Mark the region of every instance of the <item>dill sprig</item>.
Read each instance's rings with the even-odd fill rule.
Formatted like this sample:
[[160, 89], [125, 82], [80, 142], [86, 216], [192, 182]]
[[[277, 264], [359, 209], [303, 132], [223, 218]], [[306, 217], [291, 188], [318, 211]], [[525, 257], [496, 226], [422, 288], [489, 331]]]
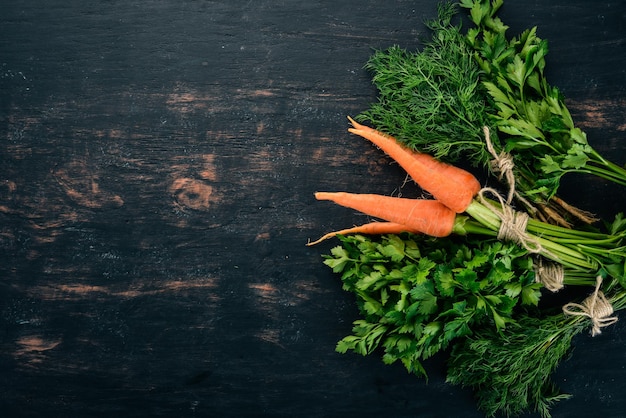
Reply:
[[438, 18], [425, 23], [434, 34], [421, 51], [408, 51], [396, 45], [384, 50], [375, 51], [365, 66], [373, 75], [373, 81], [379, 92], [378, 101], [357, 117], [362, 121], [369, 121], [379, 130], [391, 134], [409, 147], [432, 155], [439, 159], [451, 162], [467, 157], [475, 165], [487, 164], [491, 158], [485, 146], [482, 127], [488, 124], [488, 115], [486, 106], [487, 92], [480, 82], [480, 67], [474, 59], [472, 49], [465, 41], [459, 27], [452, 24], [452, 18], [457, 11], [452, 3], [441, 3], [438, 10]]
[[517, 318], [517, 325], [499, 333], [484, 329], [455, 346], [451, 354], [448, 365], [447, 382], [465, 387], [470, 387], [474, 390], [478, 406], [487, 416], [492, 417], [499, 413], [509, 416], [514, 416], [529, 411], [537, 411], [544, 417], [550, 417], [549, 408], [558, 400], [567, 399], [569, 395], [562, 394], [550, 378], [557, 366], [570, 350], [572, 338], [583, 331], [587, 324], [579, 317], [566, 318], [561, 314], [540, 318], [525, 315]]
[[[448, 363], [447, 382], [465, 387], [470, 387], [474, 390], [478, 406], [487, 416], [492, 417], [498, 414], [513, 416], [532, 411], [537, 412], [544, 418], [550, 418], [550, 409], [557, 401], [569, 398], [570, 395], [561, 393], [550, 377], [560, 363], [571, 352], [572, 338], [590, 328], [590, 319], [584, 316], [566, 316], [563, 312], [542, 317], [525, 314], [518, 315], [514, 325], [501, 331], [483, 328], [454, 346]], [[622, 309], [626, 306], [626, 291], [618, 285], [608, 298], [615, 311]]]

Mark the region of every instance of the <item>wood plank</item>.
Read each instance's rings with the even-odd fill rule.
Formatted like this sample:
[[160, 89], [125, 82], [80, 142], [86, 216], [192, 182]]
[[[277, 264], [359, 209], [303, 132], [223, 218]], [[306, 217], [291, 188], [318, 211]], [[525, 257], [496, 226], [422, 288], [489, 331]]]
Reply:
[[[371, 147], [346, 133], [346, 115], [363, 111], [377, 96], [363, 67], [373, 49], [398, 44], [413, 50], [425, 32], [422, 21], [436, 14], [435, 0], [386, 2], [266, 0], [193, 1], [141, 0], [97, 2], [36, 0], [6, 4], [0, 14], [0, 268], [0, 407], [12, 416], [348, 416], [480, 417], [469, 392], [445, 384], [441, 358], [430, 363], [430, 383], [406, 374], [400, 366], [384, 366], [379, 359], [335, 354], [335, 343], [349, 332], [357, 313], [352, 297], [342, 292], [338, 279], [320, 261], [333, 242], [309, 249], [303, 244], [329, 230], [359, 222], [359, 214], [314, 202], [313, 191], [337, 189], [387, 194], [402, 186], [405, 175]], [[594, 4], [581, 0], [544, 2], [507, 0], [502, 16], [514, 32], [535, 24], [550, 42], [550, 76], [567, 96], [575, 117], [601, 152], [618, 163], [625, 164], [624, 5], [618, 2]], [[623, 340], [626, 328], [621, 321], [598, 338], [577, 338], [575, 355], [559, 369], [557, 383], [576, 396], [554, 408], [554, 417], [595, 414], [616, 418], [626, 409]], [[574, 178], [563, 186], [568, 198], [607, 217], [626, 206], [622, 190], [585, 178], [585, 189]]]

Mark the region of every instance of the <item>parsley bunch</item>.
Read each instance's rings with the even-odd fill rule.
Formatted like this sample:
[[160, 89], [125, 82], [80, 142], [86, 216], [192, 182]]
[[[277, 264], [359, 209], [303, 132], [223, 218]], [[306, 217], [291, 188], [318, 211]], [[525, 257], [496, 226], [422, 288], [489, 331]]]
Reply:
[[[339, 352], [353, 351], [362, 355], [372, 354], [379, 348], [384, 349], [383, 362], [390, 364], [400, 360], [410, 373], [427, 376], [422, 361], [445, 349], [459, 338], [473, 335], [475, 330], [487, 328], [498, 334], [516, 322], [515, 315], [518, 310], [538, 307], [542, 284], [536, 282], [534, 262], [525, 250], [514, 244], [492, 239], [437, 239], [411, 235], [403, 236], [389, 235], [373, 238], [360, 235], [341, 236], [342, 245], [332, 249], [330, 254], [325, 256], [325, 264], [341, 275], [344, 290], [354, 293], [363, 318], [354, 322], [353, 334], [342, 339], [336, 347]], [[575, 271], [572, 276], [566, 275], [565, 283], [593, 284], [592, 276], [583, 281]]]
[[481, 79], [491, 98], [490, 120], [504, 136], [503, 150], [516, 156], [516, 162], [522, 175], [526, 194], [553, 197], [556, 193], [562, 176], [567, 173], [587, 173], [626, 186], [626, 169], [606, 160], [588, 143], [585, 133], [576, 127], [558, 88], [549, 84], [544, 73], [548, 48], [547, 41], [538, 37], [536, 27], [527, 30], [518, 36], [508, 39], [506, 33], [508, 27], [495, 15], [503, 4], [503, 0], [461, 0], [460, 6], [469, 10], [471, 19], [476, 26], [467, 32], [466, 40], [474, 51], [474, 56], [481, 69]]
[[[407, 234], [371, 237], [361, 235], [339, 236], [341, 243], [324, 256], [324, 263], [341, 276], [343, 289], [355, 295], [361, 318], [354, 321], [352, 333], [339, 341], [335, 349], [342, 354], [351, 351], [360, 355], [381, 354], [384, 363], [391, 364], [400, 361], [411, 374], [428, 377], [423, 361], [450, 347], [447, 378], [448, 383], [474, 388], [479, 408], [491, 417], [500, 412], [510, 417], [532, 409], [549, 418], [549, 407], [556, 401], [567, 398], [550, 380], [550, 376], [570, 349], [572, 338], [590, 327], [586, 316], [566, 316], [563, 312], [546, 314], [539, 306], [543, 286], [536, 279], [536, 260], [518, 245], [493, 238], [449, 237], [445, 239]], [[626, 292], [622, 263], [622, 274], [611, 277], [604, 270], [606, 284], [603, 289], [610, 294], [609, 300], [615, 310], [626, 308]], [[564, 285], [591, 286], [596, 281], [595, 274], [581, 274], [580, 270], [565, 268]], [[608, 227], [613, 230], [625, 227], [621, 219]]]

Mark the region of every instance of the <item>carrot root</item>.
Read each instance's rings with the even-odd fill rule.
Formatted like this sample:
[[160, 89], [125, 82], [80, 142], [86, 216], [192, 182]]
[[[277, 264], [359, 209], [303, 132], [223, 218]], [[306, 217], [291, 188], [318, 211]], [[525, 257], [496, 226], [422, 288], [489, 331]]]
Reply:
[[396, 139], [367, 126], [358, 123], [348, 116], [349, 121], [354, 125], [348, 131], [364, 138], [376, 145], [397, 162], [413, 179], [420, 187], [427, 191], [436, 199], [457, 213], [464, 212], [467, 207], [481, 188], [479, 181], [469, 172], [460, 168], [440, 162], [430, 155], [413, 151], [400, 144]]
[[456, 213], [437, 200], [408, 199], [370, 194], [357, 194], [341, 192], [316, 192], [315, 197], [319, 200], [330, 200], [342, 206], [351, 208], [386, 221], [405, 226], [407, 232], [422, 233], [436, 237], [442, 237], [451, 235], [456, 217]]
[[307, 246], [313, 246], [327, 239], [332, 238], [338, 235], [359, 234], [373, 235], [390, 234], [398, 234], [404, 232], [410, 232], [408, 228], [404, 225], [391, 222], [373, 222], [362, 225], [331, 232], [326, 234], [317, 240], [312, 242], [307, 243]]

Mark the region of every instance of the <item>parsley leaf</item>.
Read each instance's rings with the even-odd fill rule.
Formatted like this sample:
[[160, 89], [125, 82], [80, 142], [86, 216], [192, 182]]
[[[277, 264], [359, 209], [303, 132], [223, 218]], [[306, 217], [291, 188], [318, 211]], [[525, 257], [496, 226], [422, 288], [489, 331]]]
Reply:
[[444, 349], [457, 340], [473, 334], [475, 328], [490, 327], [499, 330], [514, 324], [514, 310], [516, 306], [537, 305], [540, 294], [535, 283], [527, 283], [529, 276], [533, 276], [533, 261], [527, 259], [527, 253], [515, 245], [487, 239], [444, 240], [404, 234], [369, 237], [358, 235], [340, 237], [343, 246], [332, 249], [324, 262], [335, 271], [342, 274], [343, 288], [355, 295], [362, 318], [354, 322], [353, 332], [338, 343], [337, 351], [343, 353], [350, 351], [360, 354], [371, 354], [379, 348], [383, 349], [383, 362], [390, 363], [400, 360], [411, 373], [427, 375], [421, 362]]

